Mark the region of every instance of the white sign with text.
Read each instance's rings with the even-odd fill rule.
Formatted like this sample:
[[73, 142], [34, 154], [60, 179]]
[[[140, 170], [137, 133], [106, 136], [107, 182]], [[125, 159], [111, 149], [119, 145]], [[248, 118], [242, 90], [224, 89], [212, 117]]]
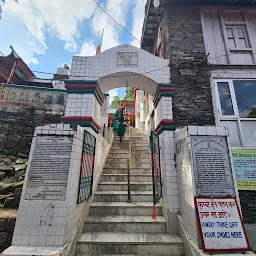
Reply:
[[198, 217], [199, 221], [200, 229], [203, 241], [203, 249], [207, 252], [236, 250], [239, 251], [244, 251], [248, 250], [248, 243], [237, 204], [235, 198], [195, 198], [195, 202], [198, 213]]

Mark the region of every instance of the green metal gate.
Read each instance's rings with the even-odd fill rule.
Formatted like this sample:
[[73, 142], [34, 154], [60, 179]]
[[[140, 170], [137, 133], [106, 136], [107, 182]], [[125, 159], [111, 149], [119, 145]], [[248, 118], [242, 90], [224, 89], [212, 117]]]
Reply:
[[152, 170], [153, 190], [153, 199], [154, 205], [157, 204], [162, 196], [162, 188], [161, 173], [160, 154], [159, 138], [152, 130], [150, 138], [151, 151], [152, 161]]
[[95, 158], [96, 138], [87, 131], [85, 129], [84, 133], [83, 144], [82, 155], [80, 171], [79, 188], [78, 194], [78, 198], [77, 202], [78, 204], [90, 198], [92, 194], [93, 178], [94, 162]]

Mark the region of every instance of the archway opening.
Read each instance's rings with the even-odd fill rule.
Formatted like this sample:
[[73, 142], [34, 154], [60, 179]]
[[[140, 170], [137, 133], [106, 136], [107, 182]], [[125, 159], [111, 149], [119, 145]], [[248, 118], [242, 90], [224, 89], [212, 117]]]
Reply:
[[110, 90], [116, 89], [124, 87], [126, 92], [123, 98], [116, 94], [115, 97], [110, 98], [107, 103], [106, 109], [108, 117], [108, 126], [112, 127], [113, 123], [113, 117], [115, 112], [119, 105], [123, 104], [125, 107], [125, 112], [128, 119], [130, 123], [133, 127], [140, 128], [144, 130], [146, 121], [147, 122], [146, 126], [148, 127], [148, 117], [153, 108], [153, 97], [156, 91], [157, 87], [157, 82], [141, 74], [133, 72], [119, 72], [110, 74], [100, 78], [97, 82], [101, 89], [103, 93], [109, 93]]

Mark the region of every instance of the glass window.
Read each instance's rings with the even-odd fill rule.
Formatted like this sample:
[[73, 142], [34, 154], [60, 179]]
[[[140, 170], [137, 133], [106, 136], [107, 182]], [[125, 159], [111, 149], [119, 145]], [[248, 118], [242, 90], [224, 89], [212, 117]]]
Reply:
[[242, 118], [256, 118], [256, 81], [234, 81], [233, 83], [238, 107], [239, 115]]
[[217, 84], [218, 88], [220, 103], [221, 107], [222, 115], [234, 115], [233, 107], [230, 92], [229, 87], [229, 83], [227, 82], [218, 82]]

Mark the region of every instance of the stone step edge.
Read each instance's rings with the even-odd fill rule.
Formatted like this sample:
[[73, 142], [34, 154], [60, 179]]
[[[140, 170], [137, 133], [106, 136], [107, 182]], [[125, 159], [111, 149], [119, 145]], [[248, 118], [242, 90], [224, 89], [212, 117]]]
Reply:
[[166, 221], [163, 216], [158, 216], [157, 219], [154, 219], [150, 216], [131, 216], [121, 215], [117, 216], [113, 215], [105, 215], [101, 216], [93, 215], [89, 215], [85, 221], [85, 224], [90, 223], [118, 223], [133, 224], [137, 223], [136, 224], [142, 223], [140, 224], [154, 224], [152, 223], [166, 224]]
[[[126, 208], [130, 207], [135, 207], [148, 208], [148, 207], [152, 208], [153, 204], [153, 202], [134, 202], [130, 203], [126, 202], [93, 202], [91, 205], [91, 207], [117, 207], [122, 208], [122, 207]], [[159, 203], [155, 205], [155, 207], [160, 208], [162, 208], [161, 204]]]
[[[127, 191], [97, 191], [96, 190], [95, 195], [107, 195], [105, 194], [110, 195], [127, 195]], [[153, 197], [153, 192], [151, 191], [131, 191], [131, 195], [152, 195]]]
[[[101, 177], [104, 176], [108, 177], [109, 176], [121, 176], [119, 177], [123, 176], [125, 177], [128, 175], [126, 174], [104, 174], [104, 172], [101, 176]], [[152, 174], [142, 174], [138, 173], [140, 174], [130, 174], [130, 176], [143, 176], [148, 177], [146, 176], [151, 177], [152, 177]]]
[[[183, 245], [184, 243], [180, 237], [176, 235], [161, 234], [139, 233], [130, 233], [118, 232], [120, 233], [112, 232], [90, 232], [86, 233], [83, 233], [78, 241], [79, 244], [111, 244], [115, 245], [115, 244], [119, 245], [128, 244], [137, 245], [146, 244], [167, 245]], [[166, 240], [167, 241], [157, 239], [154, 239], [160, 236]], [[88, 239], [89, 236], [93, 238], [90, 240]], [[104, 242], [104, 238], [109, 238], [107, 239]], [[150, 242], [149, 237], [152, 239]], [[139, 236], [141, 236], [139, 241]], [[112, 241], [110, 240], [113, 239]]]
[[[107, 181], [103, 181], [98, 183], [100, 184], [98, 185], [126, 185], [129, 183], [126, 181], [122, 182], [118, 181], [113, 181], [109, 182]], [[152, 182], [140, 181], [142, 182], [130, 182], [131, 185], [140, 185], [138, 186], [142, 185], [140, 186], [147, 185], [152, 185]]]

